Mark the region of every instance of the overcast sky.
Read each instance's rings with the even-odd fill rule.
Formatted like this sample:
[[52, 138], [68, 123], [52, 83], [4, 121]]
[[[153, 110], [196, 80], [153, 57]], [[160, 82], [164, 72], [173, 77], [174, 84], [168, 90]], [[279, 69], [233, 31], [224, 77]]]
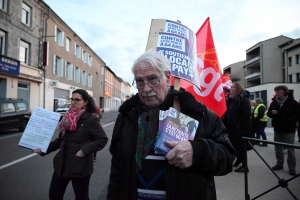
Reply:
[[[218, 58], [222, 69], [230, 64], [245, 60], [245, 51], [249, 48], [261, 41], [282, 35], [295, 39], [300, 37], [300, 17], [299, 12], [300, 4], [300, 0], [287, 0], [283, 1], [267, 0], [244, 0], [240, 1], [226, 0], [111, 0], [107, 1], [101, 0], [44, 0], [61, 19], [65, 21], [72, 30], [76, 32], [78, 36], [82, 38], [114, 72], [115, 74], [131, 84], [133, 79], [131, 71], [131, 67], [135, 59], [145, 51], [151, 22], [151, 19], [165, 19], [174, 21], [181, 20], [182, 24], [188, 27], [196, 33], [207, 17], [210, 17], [211, 27]], [[136, 89], [131, 89], [134, 94]]]

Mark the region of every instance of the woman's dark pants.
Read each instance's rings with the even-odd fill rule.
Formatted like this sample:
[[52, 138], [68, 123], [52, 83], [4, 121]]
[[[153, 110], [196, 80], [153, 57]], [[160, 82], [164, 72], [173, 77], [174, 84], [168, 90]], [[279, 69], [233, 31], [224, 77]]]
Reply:
[[89, 183], [91, 175], [85, 177], [75, 178], [58, 178], [57, 174], [54, 171], [52, 178], [49, 193], [49, 199], [52, 200], [63, 200], [63, 197], [67, 186], [70, 181], [72, 182], [73, 189], [75, 194], [75, 199], [78, 200], [89, 200]]

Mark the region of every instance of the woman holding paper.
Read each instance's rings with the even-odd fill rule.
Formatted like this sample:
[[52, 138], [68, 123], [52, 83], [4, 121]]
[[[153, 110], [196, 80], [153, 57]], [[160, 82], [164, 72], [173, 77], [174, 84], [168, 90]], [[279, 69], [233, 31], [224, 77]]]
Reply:
[[35, 149], [31, 151], [43, 156], [59, 149], [59, 151], [54, 158], [53, 163], [54, 169], [49, 192], [49, 196], [50, 200], [63, 199], [66, 187], [71, 180], [72, 184], [75, 193], [76, 199], [89, 199], [89, 193], [88, 195], [90, 177], [93, 172], [93, 153], [104, 148], [108, 139], [99, 121], [99, 119], [96, 115], [96, 107], [95, 102], [91, 96], [83, 89], [78, 89], [72, 92], [71, 107], [64, 115], [58, 126], [60, 132], [59, 137], [50, 143], [46, 153], [42, 153], [40, 149]]

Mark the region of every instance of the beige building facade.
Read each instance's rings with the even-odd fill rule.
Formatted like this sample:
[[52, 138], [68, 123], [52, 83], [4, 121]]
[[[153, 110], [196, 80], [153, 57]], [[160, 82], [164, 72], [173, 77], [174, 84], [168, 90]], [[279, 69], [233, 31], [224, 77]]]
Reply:
[[[74, 90], [80, 88], [87, 90], [90, 95], [94, 97], [98, 105], [108, 111], [117, 109], [123, 101], [121, 98], [123, 89], [120, 81], [115, 82], [115, 74], [106, 64], [72, 29], [42, 0], [3, 0], [0, 5], [0, 98], [21, 98], [28, 101], [32, 110], [37, 106], [41, 107], [54, 111], [60, 106], [66, 103]], [[130, 85], [126, 83], [126, 97], [130, 97]], [[115, 102], [119, 102], [117, 106]]]
[[98, 105], [103, 106], [104, 96], [104, 70], [105, 62], [62, 20], [50, 9], [49, 15], [45, 22], [47, 24], [47, 28], [43, 42], [45, 46], [44, 50], [45, 84], [44, 88], [45, 92], [44, 100], [45, 102], [45, 109], [54, 110], [68, 102], [68, 99], [75, 89], [85, 89], [90, 95], [94, 97]]
[[41, 44], [40, 42], [42, 38], [44, 26], [43, 22], [45, 6], [40, 4], [36, 1], [30, 0], [13, 0], [9, 1], [1, 1], [0, 8], [0, 98], [20, 98], [26, 100], [32, 109], [38, 106], [42, 107], [42, 97], [44, 77], [43, 70], [39, 70], [41, 56], [40, 52]]

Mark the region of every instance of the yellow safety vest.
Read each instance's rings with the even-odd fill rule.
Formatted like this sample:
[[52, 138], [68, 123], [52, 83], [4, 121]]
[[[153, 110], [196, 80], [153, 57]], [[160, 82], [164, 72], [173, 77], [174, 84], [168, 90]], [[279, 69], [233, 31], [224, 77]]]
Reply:
[[[258, 115], [258, 110], [260, 106], [261, 106], [265, 107], [266, 110], [266, 108], [264, 104], [260, 104], [255, 108], [254, 113], [254, 114], [255, 119]], [[263, 117], [260, 119], [259, 120], [263, 122], [267, 122], [267, 116], [266, 112], [265, 112]]]

